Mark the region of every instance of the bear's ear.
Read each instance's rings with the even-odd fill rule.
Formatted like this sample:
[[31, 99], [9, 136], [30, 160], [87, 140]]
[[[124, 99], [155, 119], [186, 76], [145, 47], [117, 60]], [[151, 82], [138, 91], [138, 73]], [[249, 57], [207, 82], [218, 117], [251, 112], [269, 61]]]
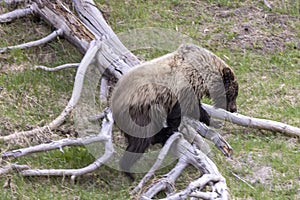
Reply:
[[223, 74], [223, 80], [234, 80], [235, 79], [234, 74], [230, 68], [227, 67], [222, 70]]

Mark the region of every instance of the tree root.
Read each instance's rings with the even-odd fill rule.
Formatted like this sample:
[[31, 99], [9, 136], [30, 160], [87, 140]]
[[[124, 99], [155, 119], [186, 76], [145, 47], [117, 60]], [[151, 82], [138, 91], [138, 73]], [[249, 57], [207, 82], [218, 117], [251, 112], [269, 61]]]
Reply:
[[212, 187], [213, 191], [220, 195], [218, 195], [220, 199], [228, 199], [230, 195], [229, 194], [228, 192], [225, 178], [221, 175], [216, 166], [211, 159], [208, 158], [206, 154], [205, 154], [194, 145], [190, 144], [188, 141], [184, 140], [178, 140], [177, 146], [171, 149], [175, 149], [173, 153], [175, 155], [180, 158], [184, 158], [186, 162], [191, 164], [196, 168], [202, 172], [202, 174], [211, 174], [220, 177], [220, 181], [216, 182]]
[[[97, 65], [101, 73], [104, 73], [105, 69], [109, 69], [111, 75], [119, 78], [124, 73], [139, 62], [137, 58], [129, 51], [124, 46], [105, 21], [100, 12], [96, 7], [93, 1], [74, 1], [76, 7], [77, 4], [79, 16], [86, 20], [86, 15], [96, 17], [95, 22], [100, 26], [96, 26], [88, 23], [89, 29], [65, 6], [59, 1], [53, 3], [46, 0], [40, 1], [33, 0], [30, 9], [30, 13], [33, 13], [44, 19], [54, 26], [57, 30], [44, 39], [15, 46], [3, 48], [0, 51], [4, 52], [9, 49], [14, 48], [27, 48], [44, 43], [60, 35], [64, 35], [72, 44], [76, 46], [79, 51], [85, 55], [78, 68], [74, 84], [73, 93], [66, 107], [58, 117], [50, 123], [42, 127], [38, 127], [32, 130], [17, 132], [7, 136], [0, 136], [0, 141], [11, 142], [22, 141], [23, 138], [39, 134], [53, 130], [63, 123], [74, 107], [77, 103], [82, 87], [82, 82], [86, 68], [82, 67], [83, 60], [88, 57], [88, 63], [92, 62], [96, 54]], [[98, 46], [91, 57], [90, 49], [87, 46], [92, 46], [92, 39], [97, 38]], [[18, 0], [4, 0], [8, 5], [18, 3]], [[100, 47], [100, 42], [104, 42], [101, 45], [101, 52], [97, 53]], [[3, 14], [3, 18], [8, 19], [7, 15]], [[90, 30], [94, 30], [97, 34], [93, 34]], [[115, 44], [110, 47], [106, 44]], [[77, 79], [81, 76], [79, 80]]]
[[[158, 193], [166, 190], [166, 200], [185, 199], [189, 197], [200, 197], [206, 199], [229, 199], [230, 195], [229, 195], [225, 179], [220, 173], [217, 168], [209, 158], [199, 150], [196, 146], [192, 146], [189, 142], [184, 139], [181, 139], [174, 143], [174, 144], [171, 148], [174, 154], [180, 158], [177, 164], [169, 173], [165, 175], [149, 188], [141, 195], [141, 199], [151, 199]], [[180, 192], [174, 193], [174, 185], [176, 180], [188, 164], [191, 164], [202, 172], [203, 175], [195, 181], [191, 182], [187, 188]], [[200, 191], [207, 185], [211, 187], [213, 191], [207, 192]], [[140, 186], [132, 191], [134, 192], [140, 188]]]
[[29, 137], [34, 136], [41, 134], [45, 132], [48, 132], [55, 129], [63, 123], [67, 117], [71, 112], [73, 110], [73, 106], [67, 106], [59, 116], [49, 124], [42, 127], [38, 127], [32, 130], [28, 131], [26, 131], [16, 132], [6, 136], [0, 136], [0, 141], [3, 141], [7, 143], [18, 143]]

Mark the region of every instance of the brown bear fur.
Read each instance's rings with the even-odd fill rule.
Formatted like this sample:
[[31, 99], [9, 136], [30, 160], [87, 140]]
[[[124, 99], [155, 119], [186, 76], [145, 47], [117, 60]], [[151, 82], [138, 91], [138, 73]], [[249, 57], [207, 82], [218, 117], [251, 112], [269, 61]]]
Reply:
[[208, 125], [210, 122], [210, 117], [202, 107], [200, 101], [204, 95], [209, 96], [216, 107], [225, 109], [231, 112], [236, 112], [236, 98], [238, 94], [238, 84], [232, 69], [223, 61], [217, 56], [205, 49], [192, 44], [186, 44], [181, 46], [174, 52], [153, 60], [142, 64], [132, 69], [119, 80], [114, 90], [111, 101], [113, 116], [120, 129], [124, 132], [129, 144], [123, 156], [120, 161], [120, 166], [131, 178], [130, 169], [134, 163], [138, 160], [148, 147], [151, 144], [161, 143], [163, 145], [172, 134], [177, 131], [181, 121], [182, 116], [187, 116], [195, 118]]

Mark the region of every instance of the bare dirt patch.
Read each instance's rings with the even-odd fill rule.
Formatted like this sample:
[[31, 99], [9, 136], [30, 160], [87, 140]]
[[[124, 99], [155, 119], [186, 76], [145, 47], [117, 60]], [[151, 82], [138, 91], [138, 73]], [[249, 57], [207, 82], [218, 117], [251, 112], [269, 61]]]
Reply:
[[205, 16], [211, 16], [211, 22], [200, 21], [201, 25], [199, 29], [206, 37], [210, 37], [209, 42], [217, 46], [221, 43], [227, 47], [234, 50], [239, 49], [243, 50], [247, 49], [256, 50], [262, 52], [271, 52], [282, 51], [288, 48], [293, 48], [298, 49], [300, 45], [299, 33], [296, 32], [296, 27], [300, 22], [299, 16], [290, 16], [271, 12], [266, 10], [255, 2], [249, 2], [243, 6], [237, 8], [223, 7], [217, 4], [210, 4], [203, 2], [198, 2], [204, 10], [200, 11], [205, 13]]

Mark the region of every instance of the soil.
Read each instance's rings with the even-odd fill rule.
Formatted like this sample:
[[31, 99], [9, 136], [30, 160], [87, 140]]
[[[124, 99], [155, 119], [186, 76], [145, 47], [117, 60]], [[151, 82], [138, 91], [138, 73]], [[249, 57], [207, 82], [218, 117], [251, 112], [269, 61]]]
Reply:
[[300, 49], [300, 38], [295, 26], [297, 26], [295, 22], [299, 23], [300, 21], [299, 16], [293, 16], [275, 13], [272, 13], [262, 7], [257, 7], [257, 2], [249, 2], [242, 7], [236, 8], [221, 7], [217, 4], [210, 4], [203, 2], [199, 2], [199, 7], [204, 8], [199, 15], [204, 13], [208, 16], [213, 16], [213, 22], [204, 22], [198, 29], [205, 35], [209, 34], [211, 38], [207, 42], [216, 44], [216, 46], [221, 43], [227, 47], [234, 50], [238, 49], [245, 50], [247, 49], [256, 50], [263, 53], [266, 53], [282, 51], [288, 48]]

